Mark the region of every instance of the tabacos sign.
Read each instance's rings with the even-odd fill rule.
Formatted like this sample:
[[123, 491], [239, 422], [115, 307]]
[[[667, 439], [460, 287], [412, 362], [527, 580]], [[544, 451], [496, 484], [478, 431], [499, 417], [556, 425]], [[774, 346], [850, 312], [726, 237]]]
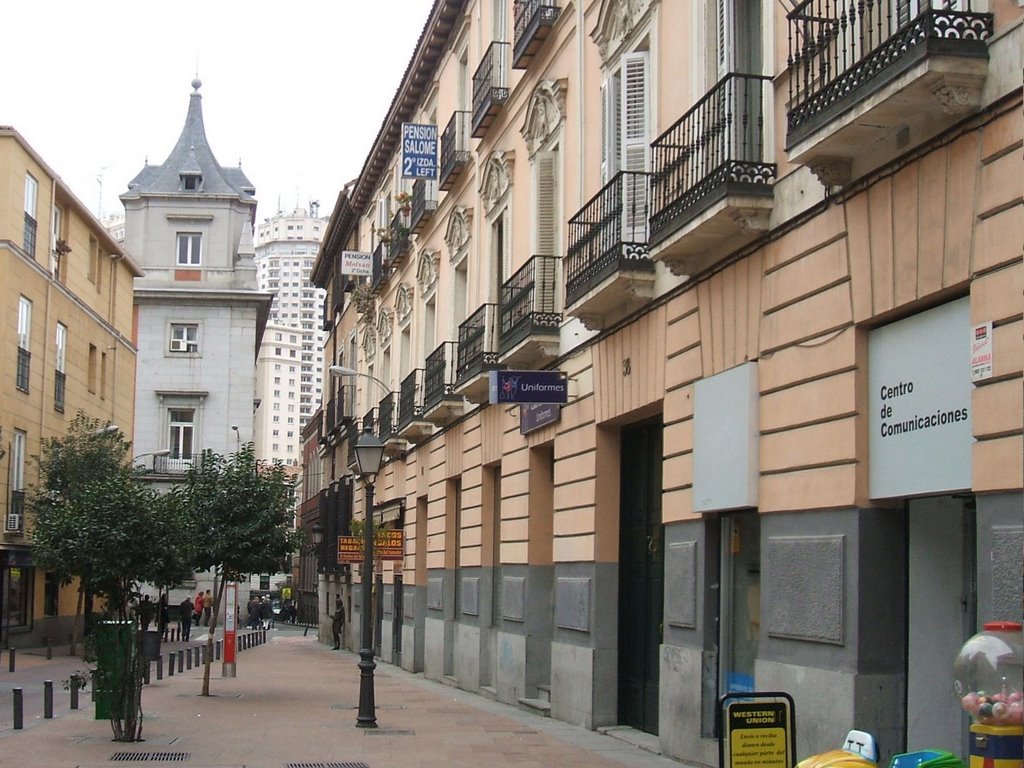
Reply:
[[568, 378], [564, 372], [555, 371], [491, 370], [489, 374], [489, 404], [553, 403], [566, 404], [568, 397]]

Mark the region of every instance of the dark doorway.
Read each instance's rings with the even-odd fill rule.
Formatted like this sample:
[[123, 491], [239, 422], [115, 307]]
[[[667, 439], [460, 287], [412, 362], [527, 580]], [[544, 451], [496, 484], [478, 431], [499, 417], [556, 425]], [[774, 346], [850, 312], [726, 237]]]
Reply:
[[658, 734], [660, 644], [662, 639], [664, 538], [661, 511], [662, 469], [662, 424], [660, 419], [624, 428], [621, 434], [620, 465], [619, 630], [618, 682], [619, 686], [618, 714], [620, 723], [653, 734]]

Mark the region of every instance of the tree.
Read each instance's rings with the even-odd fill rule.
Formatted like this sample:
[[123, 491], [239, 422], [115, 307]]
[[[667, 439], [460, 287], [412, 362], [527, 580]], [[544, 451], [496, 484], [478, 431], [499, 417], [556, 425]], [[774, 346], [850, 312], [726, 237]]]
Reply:
[[256, 459], [253, 446], [250, 442], [228, 457], [209, 451], [203, 453], [188, 472], [182, 490], [195, 539], [195, 567], [200, 570], [214, 570], [214, 602], [207, 649], [202, 695], [209, 696], [209, 687], [213, 639], [227, 581], [240, 581], [246, 574], [281, 571], [300, 543], [300, 535], [293, 527], [293, 482], [280, 463], [267, 463]]
[[111, 725], [116, 741], [138, 741], [142, 732], [141, 686], [146, 660], [142, 657], [140, 637], [131, 605], [139, 596], [139, 585], [145, 582], [165, 583], [192, 559], [189, 547], [191, 538], [178, 493], [161, 495], [142, 482], [129, 462], [130, 445], [116, 429], [80, 414], [72, 422], [65, 437], [44, 440], [38, 461], [40, 482], [29, 495], [29, 508], [34, 517], [33, 536], [34, 557], [40, 566], [56, 573], [65, 584], [78, 577], [81, 589], [105, 599], [104, 617], [120, 623], [112, 634], [114, 644], [107, 666], [101, 665], [97, 685], [109, 698]]

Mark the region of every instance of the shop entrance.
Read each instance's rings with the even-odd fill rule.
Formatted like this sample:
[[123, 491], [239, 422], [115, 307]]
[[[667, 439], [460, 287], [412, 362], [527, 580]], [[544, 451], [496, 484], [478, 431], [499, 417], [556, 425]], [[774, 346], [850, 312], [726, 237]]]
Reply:
[[660, 419], [622, 429], [620, 449], [620, 489], [618, 711], [619, 722], [652, 734], [658, 734], [660, 644], [662, 637], [664, 558], [664, 536], [661, 512], [662, 477], [662, 424]]
[[907, 750], [939, 748], [958, 754], [967, 754], [967, 722], [952, 691], [952, 665], [963, 643], [973, 634], [976, 625], [975, 550], [975, 510], [973, 497], [932, 497], [908, 502], [908, 547], [907, 698], [906, 710]]

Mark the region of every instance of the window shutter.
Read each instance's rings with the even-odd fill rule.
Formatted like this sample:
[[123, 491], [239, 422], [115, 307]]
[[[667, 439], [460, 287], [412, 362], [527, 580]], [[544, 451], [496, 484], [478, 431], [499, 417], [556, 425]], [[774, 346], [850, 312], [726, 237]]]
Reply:
[[559, 243], [557, 202], [558, 188], [557, 170], [558, 152], [538, 152], [534, 157], [535, 179], [535, 215], [534, 219], [535, 233], [534, 240], [535, 246], [534, 255], [551, 256], [559, 256]]
[[644, 171], [648, 169], [649, 125], [648, 84], [649, 76], [648, 53], [643, 51], [626, 54], [623, 58], [622, 73], [624, 96], [621, 100], [622, 117], [621, 121], [623, 169], [631, 171]]
[[730, 51], [733, 45], [732, 36], [729, 31], [733, 28], [733, 8], [731, 0], [716, 0], [716, 69], [719, 80], [730, 72]]
[[610, 180], [619, 171], [621, 130], [620, 117], [620, 81], [618, 75], [606, 79], [602, 85], [601, 142], [601, 159], [602, 185]]

